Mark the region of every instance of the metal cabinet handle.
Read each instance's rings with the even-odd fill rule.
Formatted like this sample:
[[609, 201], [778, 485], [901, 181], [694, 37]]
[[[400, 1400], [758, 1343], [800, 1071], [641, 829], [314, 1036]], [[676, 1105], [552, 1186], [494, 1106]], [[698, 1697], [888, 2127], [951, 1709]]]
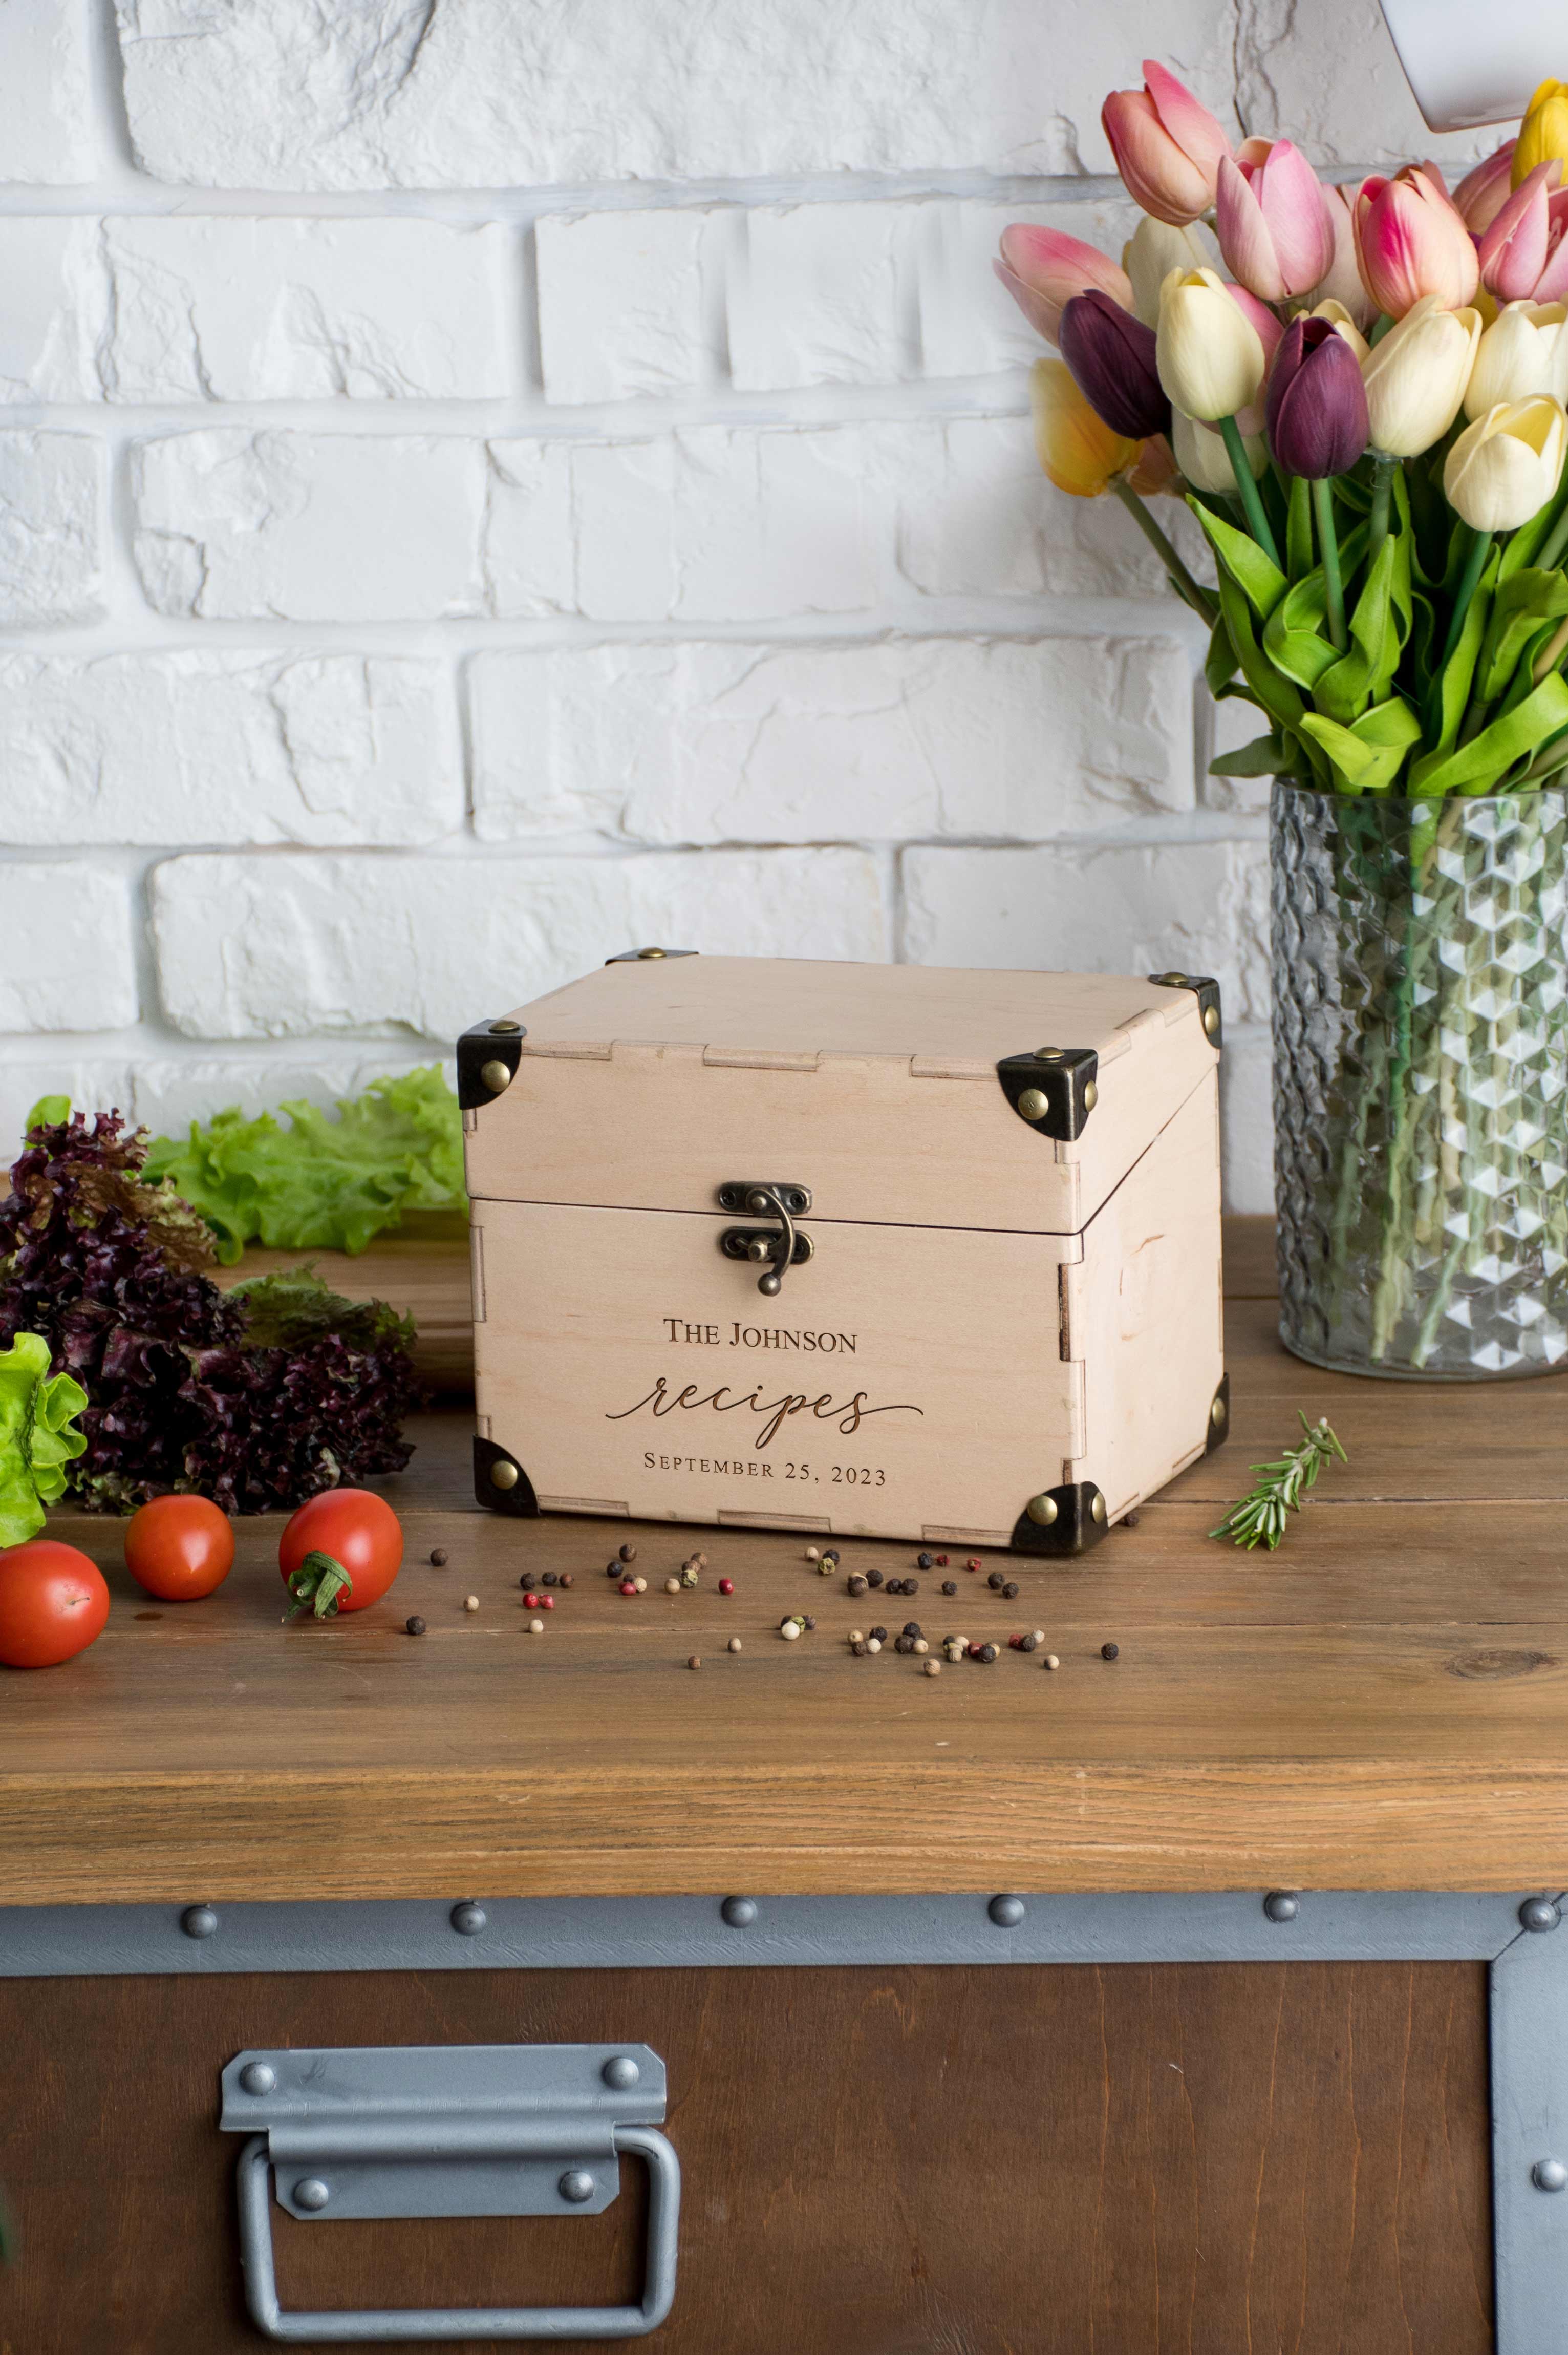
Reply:
[[652, 2333], [670, 2314], [675, 2292], [680, 2180], [679, 2158], [668, 2139], [652, 2126], [620, 2123], [613, 2128], [612, 2149], [643, 2157], [651, 2172], [644, 2290], [640, 2305], [600, 2307], [546, 2307], [289, 2311], [280, 2308], [276, 2286], [270, 2213], [268, 2137], [258, 2133], [244, 2145], [238, 2163], [238, 2190], [241, 2258], [248, 2309], [259, 2330], [277, 2342], [321, 2342], [496, 2339], [629, 2339]]

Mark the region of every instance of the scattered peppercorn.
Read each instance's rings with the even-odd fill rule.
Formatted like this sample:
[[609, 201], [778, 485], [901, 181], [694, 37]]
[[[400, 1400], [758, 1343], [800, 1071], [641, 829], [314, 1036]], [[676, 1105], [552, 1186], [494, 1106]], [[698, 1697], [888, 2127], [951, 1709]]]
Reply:
[[1101, 1646], [1101, 1657], [1107, 1661], [1115, 1660], [1119, 1656], [1119, 1646], [1114, 1642], [1107, 1642]]
[[569, 1572], [560, 1573], [559, 1583], [563, 1589], [571, 1589], [575, 1583], [575, 1574]]
[[617, 1560], [613, 1560], [606, 1565], [606, 1578], [614, 1579], [624, 1576], [623, 1565]]
[[942, 1582], [941, 1592], [945, 1596], [953, 1596], [958, 1593], [957, 1582], [949, 1580]]
[[912, 1646], [915, 1654], [924, 1656], [929, 1651], [929, 1642], [923, 1636], [913, 1638]]
[[869, 1630], [870, 1636], [879, 1643], [886, 1641], [888, 1634], [886, 1627], [882, 1625], [875, 1625]]
[[810, 1562], [815, 1563], [820, 1561], [820, 1550], [813, 1546], [809, 1546], [805, 1550], [805, 1559]]
[[928, 1551], [922, 1551], [916, 1557], [916, 1566], [921, 1570], [930, 1570], [934, 1565], [934, 1556]]
[[830, 1561], [836, 1565], [840, 1563], [841, 1558], [839, 1550], [834, 1548], [823, 1550], [822, 1557], [823, 1561]]
[[912, 1636], [918, 1636], [922, 1632], [919, 1623], [912, 1620], [905, 1624], [903, 1631], [906, 1635]]
[[894, 1641], [894, 1648], [897, 1654], [906, 1655], [913, 1652], [913, 1639], [901, 1633]]
[[480, 1604], [478, 1595], [469, 1594], [464, 1601], [464, 1608], [466, 1612], [474, 1613], [478, 1611]]
[[1128, 1529], [1134, 1529], [1139, 1526], [1139, 1516], [1137, 1510], [1131, 1510], [1124, 1516], [1122, 1526]]
[[806, 1631], [810, 1632], [814, 1630], [817, 1625], [815, 1617], [809, 1614], [803, 1615], [802, 1623]]
[[906, 1578], [902, 1582], [902, 1592], [907, 1597], [912, 1597], [917, 1594], [919, 1590], [919, 1583], [917, 1580], [911, 1578]]
[[681, 1582], [678, 1576], [673, 1575], [664, 1582], [664, 1592], [671, 1593], [679, 1593], [681, 1590]]
[[1020, 1590], [1016, 1581], [1006, 1581], [1001, 1587], [1002, 1597], [1009, 1600], [1016, 1598]]
[[1045, 1657], [1043, 1665], [1047, 1671], [1059, 1669], [1060, 1665], [1060, 1657], [1053, 1653], [1048, 1653]]
[[934, 1677], [939, 1675], [941, 1671], [941, 1662], [932, 1658], [927, 1658], [923, 1664], [923, 1669], [925, 1674], [929, 1677]]
[[971, 1557], [967, 1560], [966, 1568], [971, 1571], [978, 1572], [982, 1566], [980, 1557]]
[[718, 1592], [724, 1595], [732, 1595], [735, 1590], [733, 1580], [722, 1577], [718, 1582]]
[[[880, 1588], [884, 1582], [884, 1574], [880, 1570], [871, 1569], [864, 1573], [867, 1584], [873, 1588]], [[893, 1591], [894, 1582], [889, 1581], [888, 1591]]]
[[638, 1591], [634, 1582], [630, 1578], [626, 1578], [621, 1581], [619, 1590], [622, 1595], [634, 1596]]
[[866, 1657], [868, 1646], [863, 1637], [857, 1637], [852, 1641], [850, 1648], [855, 1657]]
[[525, 1597], [531, 1582], [527, 1573], [524, 1573], [519, 1579], [519, 1586], [524, 1590]]
[[624, 1563], [630, 1563], [637, 1559], [637, 1550], [634, 1544], [625, 1543], [619, 1548], [619, 1560]]
[[553, 1571], [546, 1571], [542, 1575], [542, 1584], [546, 1587], [554, 1587], [558, 1582], [558, 1574]]
[[[1000, 1591], [1004, 1583], [1001, 1573], [993, 1571], [987, 1579], [988, 1587], [994, 1591]], [[965, 1566], [972, 1571], [979, 1566], [972, 1561]]]
[[646, 1578], [641, 1575], [636, 1575], [632, 1582], [635, 1592], [640, 1594], [646, 1591], [647, 1582]]
[[687, 1665], [688, 1668], [694, 1670], [700, 1669], [702, 1664], [700, 1656], [694, 1655], [688, 1658]]
[[542, 1635], [545, 1630], [545, 1621], [540, 1617], [530, 1618], [528, 1625], [528, 1631], [534, 1635]]
[[882, 1647], [882, 1639], [874, 1635], [867, 1639], [865, 1648], [868, 1653], [874, 1654], [879, 1653]]
[[1018, 1647], [1021, 1651], [1031, 1654], [1038, 1648], [1039, 1639], [1035, 1634], [1031, 1633], [1021, 1637], [1018, 1642]]
[[780, 1624], [779, 1632], [784, 1640], [798, 1640], [802, 1631], [802, 1621], [796, 1617], [788, 1617]]
[[867, 1590], [869, 1582], [863, 1574], [857, 1572], [850, 1574], [846, 1582], [846, 1591], [853, 1596], [862, 1596]]
[[430, 1562], [433, 1566], [441, 1567], [447, 1566], [448, 1554], [445, 1549], [438, 1547], [431, 1550], [429, 1556]]
[[426, 1634], [426, 1623], [422, 1616], [412, 1615], [406, 1622], [406, 1632], [410, 1636], [418, 1636]]
[[937, 1566], [947, 1567], [948, 1563], [948, 1556], [945, 1553], [937, 1554], [936, 1561]]
[[974, 1654], [981, 1662], [988, 1664], [994, 1661], [998, 1656], [998, 1648], [994, 1644], [986, 1643], [980, 1647], [978, 1653]]
[[699, 1584], [699, 1572], [694, 1565], [688, 1562], [682, 1570], [679, 1582], [683, 1589], [694, 1589]]
[[739, 1654], [743, 1648], [741, 1639], [737, 1636], [729, 1639], [727, 1648], [731, 1654]]

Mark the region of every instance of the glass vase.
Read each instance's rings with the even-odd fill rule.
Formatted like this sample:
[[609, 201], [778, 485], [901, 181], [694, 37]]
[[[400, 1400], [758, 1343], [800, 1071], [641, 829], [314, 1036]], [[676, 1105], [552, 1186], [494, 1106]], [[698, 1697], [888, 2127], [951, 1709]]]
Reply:
[[1345, 796], [1276, 782], [1271, 799], [1275, 1139], [1281, 1338], [1312, 1363], [1364, 1374], [1429, 1380], [1521, 1377], [1568, 1367], [1568, 794], [1561, 787], [1427, 802]]

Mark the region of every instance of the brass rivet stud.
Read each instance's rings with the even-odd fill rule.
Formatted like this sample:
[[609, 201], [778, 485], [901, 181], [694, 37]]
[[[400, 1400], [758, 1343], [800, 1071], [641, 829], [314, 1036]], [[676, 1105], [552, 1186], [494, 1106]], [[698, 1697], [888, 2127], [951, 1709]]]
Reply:
[[1104, 1524], [1107, 1518], [1107, 1508], [1103, 1494], [1097, 1491], [1091, 1503], [1091, 1517], [1097, 1524]]
[[1064, 1060], [1065, 1050], [1055, 1047], [1042, 1047], [1035, 1050], [1034, 1060], [1046, 1062], [1058, 1062]]
[[1202, 1022], [1206, 1034], [1212, 1039], [1217, 1034], [1220, 1027], [1220, 1015], [1218, 1007], [1212, 1005], [1203, 1011]]
[[483, 1083], [492, 1093], [499, 1094], [512, 1083], [513, 1072], [508, 1064], [500, 1059], [486, 1060], [481, 1068], [480, 1076]]
[[510, 1491], [517, 1486], [520, 1475], [516, 1465], [504, 1459], [498, 1459], [491, 1465], [490, 1477], [493, 1487], [503, 1491]]
[[1086, 1084], [1083, 1092], [1083, 1104], [1086, 1112], [1093, 1112], [1098, 1101], [1097, 1082], [1090, 1079]]
[[1227, 1420], [1227, 1408], [1225, 1400], [1222, 1394], [1216, 1393], [1211, 1407], [1211, 1423], [1217, 1428], [1222, 1427]]
[[515, 1035], [520, 1032], [522, 1026], [513, 1018], [500, 1018], [491, 1022], [488, 1027], [491, 1035]]
[[1020, 1113], [1026, 1120], [1036, 1121], [1045, 1116], [1050, 1109], [1050, 1100], [1044, 1092], [1038, 1089], [1032, 1088], [1022, 1091], [1019, 1097], [1017, 1107]]
[[1049, 1528], [1054, 1524], [1058, 1517], [1058, 1507], [1054, 1499], [1047, 1493], [1042, 1493], [1032, 1498], [1025, 1508], [1028, 1518], [1041, 1527]]
[[661, 947], [647, 947], [637, 953], [640, 961], [662, 960], [666, 955], [666, 952]]

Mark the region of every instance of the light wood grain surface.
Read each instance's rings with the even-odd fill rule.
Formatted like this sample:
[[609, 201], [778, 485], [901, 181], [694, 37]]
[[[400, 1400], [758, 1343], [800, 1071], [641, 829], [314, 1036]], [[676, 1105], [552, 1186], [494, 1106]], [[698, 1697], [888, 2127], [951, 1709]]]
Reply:
[[[587, 1519], [503, 1520], [472, 1505], [463, 1416], [429, 1417], [409, 1474], [387, 1487], [406, 1521], [407, 1564], [387, 1602], [339, 1625], [282, 1627], [276, 1519], [241, 1522], [238, 1567], [216, 1597], [185, 1608], [153, 1604], [120, 1568], [119, 1525], [65, 1512], [52, 1525], [106, 1568], [114, 1598], [108, 1631], [90, 1651], [58, 1670], [0, 1674], [0, 1891], [7, 1902], [601, 1893], [1270, 1888], [1522, 1888], [1568, 1885], [1568, 1383], [1417, 1387], [1324, 1375], [1285, 1356], [1276, 1340], [1263, 1237], [1233, 1222], [1228, 1339], [1234, 1436], [1077, 1565], [986, 1556], [1022, 1587], [1008, 1604], [954, 1560], [951, 1602], [905, 1545], [845, 1543], [845, 1562], [920, 1576], [918, 1598], [852, 1597], [805, 1562], [800, 1538], [709, 1530], [701, 1587], [662, 1593], [687, 1544], [679, 1531]], [[1331, 1415], [1350, 1451], [1277, 1556], [1242, 1554], [1205, 1536], [1255, 1458], [1288, 1440], [1298, 1407]], [[1043, 1628], [1062, 1668], [1010, 1651], [926, 1678], [915, 1657], [851, 1656], [848, 1631], [916, 1618], [930, 1636]], [[548, 1567], [575, 1572], [539, 1636], [529, 1636], [518, 1582]], [[650, 1591], [624, 1599], [602, 1572], [614, 1543], [631, 1538]], [[812, 1611], [816, 1631], [786, 1644], [776, 1628], [786, 1610]]]

